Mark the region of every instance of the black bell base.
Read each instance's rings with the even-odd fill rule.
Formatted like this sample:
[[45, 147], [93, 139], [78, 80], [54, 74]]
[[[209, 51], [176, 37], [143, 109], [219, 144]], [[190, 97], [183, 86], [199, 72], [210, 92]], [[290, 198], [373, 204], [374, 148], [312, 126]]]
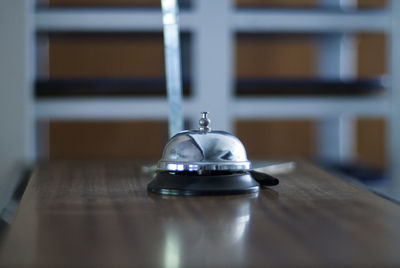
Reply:
[[158, 172], [148, 185], [148, 191], [158, 194], [167, 195], [183, 195], [187, 196], [198, 195], [221, 195], [244, 194], [249, 194], [258, 192], [260, 188], [259, 183], [253, 179], [251, 175], [247, 172], [224, 174], [219, 174], [215, 175], [211, 174], [205, 175], [196, 175], [185, 173]]

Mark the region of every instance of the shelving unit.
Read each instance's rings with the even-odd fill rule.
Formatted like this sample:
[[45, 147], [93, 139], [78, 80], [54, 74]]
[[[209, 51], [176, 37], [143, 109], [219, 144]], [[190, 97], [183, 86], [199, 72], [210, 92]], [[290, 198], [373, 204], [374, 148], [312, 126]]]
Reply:
[[[388, 11], [376, 10], [366, 10], [347, 12], [339, 10], [290, 10], [278, 9], [274, 10], [268, 9], [261, 10], [247, 9], [235, 9], [231, 2], [225, 3], [229, 19], [227, 30], [245, 32], [329, 32], [390, 31], [390, 21]], [[54, 31], [98, 31], [102, 32], [113, 31], [162, 31], [161, 16], [160, 10], [110, 9], [93, 9], [53, 8], [38, 10], [35, 15], [36, 31]], [[202, 3], [194, 1], [193, 10], [180, 11], [180, 30], [198, 30], [204, 20], [201, 9]], [[206, 1], [207, 9], [212, 9], [221, 4]]]
[[[319, 67], [321, 77], [339, 79], [353, 78], [354, 74], [353, 42], [352, 35], [358, 32], [384, 32], [388, 37], [392, 37], [393, 30], [400, 31], [392, 25], [392, 12], [400, 12], [400, 8], [394, 3], [384, 10], [360, 10], [350, 9], [344, 12], [341, 8], [347, 1], [338, 1], [336, 6], [332, 8], [331, 2], [321, 1], [321, 5], [328, 5], [330, 7], [312, 10], [260, 9], [235, 8], [233, 0], [193, 0], [192, 8], [181, 11], [180, 20], [181, 30], [192, 34], [192, 68], [191, 95], [184, 99], [184, 115], [192, 122], [197, 122], [200, 110], [211, 111], [214, 128], [232, 131], [235, 119], [260, 118], [311, 118], [319, 121], [319, 156], [341, 162], [351, 160], [353, 156], [352, 147], [352, 119], [358, 116], [385, 117], [396, 116], [397, 110], [393, 111], [390, 107], [390, 99], [398, 95], [390, 92], [371, 96], [336, 96], [322, 97], [312, 96], [296, 97], [262, 96], [264, 97], [238, 96], [234, 94], [234, 54], [235, 34], [240, 33], [299, 33], [324, 34], [325, 38], [321, 39], [321, 46]], [[50, 8], [34, 10], [34, 33], [63, 32], [162, 32], [161, 11], [156, 9], [143, 9]], [[167, 105], [164, 97], [119, 97], [43, 98], [36, 99], [34, 106], [36, 119], [142, 119], [149, 118], [166, 119]], [[400, 170], [394, 169], [392, 176], [398, 190], [397, 196], [400, 196], [400, 179]], [[391, 150], [391, 162], [395, 167], [400, 155], [400, 146], [396, 145], [399, 150]], [[398, 143], [394, 138], [400, 131], [399, 126], [392, 126], [390, 133], [391, 144]], [[400, 73], [400, 67], [392, 63], [392, 73]], [[391, 82], [393, 88], [400, 88], [400, 82], [395, 79]], [[392, 38], [393, 42], [398, 42], [398, 38]], [[209, 68], [212, 61], [213, 68]]]

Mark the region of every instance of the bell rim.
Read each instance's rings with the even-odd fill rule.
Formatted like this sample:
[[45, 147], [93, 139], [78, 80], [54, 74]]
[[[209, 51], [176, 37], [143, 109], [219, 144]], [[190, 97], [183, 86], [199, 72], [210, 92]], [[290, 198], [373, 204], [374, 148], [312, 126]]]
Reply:
[[246, 171], [251, 169], [251, 162], [247, 161], [243, 161], [237, 162], [239, 161], [213, 162], [197, 161], [193, 162], [177, 161], [166, 161], [160, 160], [157, 165], [157, 169], [161, 171], [220, 171]]

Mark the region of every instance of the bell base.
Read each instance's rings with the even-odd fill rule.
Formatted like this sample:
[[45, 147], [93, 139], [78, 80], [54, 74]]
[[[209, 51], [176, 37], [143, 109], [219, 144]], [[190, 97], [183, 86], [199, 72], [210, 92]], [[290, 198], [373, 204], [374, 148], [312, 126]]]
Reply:
[[147, 186], [148, 191], [153, 193], [165, 195], [183, 195], [187, 196], [200, 195], [221, 195], [244, 194], [257, 193], [260, 187], [259, 183], [254, 180], [251, 175], [247, 172], [225, 174], [211, 175], [190, 175], [186, 173], [181, 174], [168, 172], [158, 172]]

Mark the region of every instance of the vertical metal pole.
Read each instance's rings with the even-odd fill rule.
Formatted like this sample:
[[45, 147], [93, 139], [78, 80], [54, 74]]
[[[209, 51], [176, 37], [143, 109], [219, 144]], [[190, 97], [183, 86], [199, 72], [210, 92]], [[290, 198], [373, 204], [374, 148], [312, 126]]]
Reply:
[[390, 99], [391, 107], [388, 122], [387, 148], [389, 159], [388, 158], [389, 178], [390, 179], [389, 186], [389, 194], [394, 198], [400, 200], [400, 1], [391, 1], [391, 10], [392, 26], [390, 40], [390, 47], [391, 57], [387, 57], [390, 59], [391, 79], [391, 87], [388, 98]]
[[34, 131], [33, 95], [32, 91], [33, 79], [32, 65], [33, 55], [33, 24], [31, 20], [33, 11], [33, 1], [25, 0], [5, 0], [0, 2], [0, 107], [0, 125], [1, 125], [0, 138], [0, 214], [10, 199], [14, 189], [27, 165], [31, 164], [34, 159]]
[[[322, 36], [319, 41], [320, 48], [318, 69], [321, 77], [329, 79], [339, 79], [343, 80], [355, 78], [356, 66], [355, 42], [354, 37], [346, 33], [329, 33]], [[354, 121], [351, 115], [343, 114], [339, 117], [333, 118], [327, 118], [318, 123], [318, 153], [321, 158], [339, 163], [347, 162], [354, 160]], [[346, 10], [354, 9], [356, 4], [354, 0], [342, 0], [338, 1], [324, 0], [319, 0], [322, 7]]]
[[[329, 79], [339, 79], [343, 80], [350, 79], [354, 79], [356, 68], [355, 42], [353, 37], [346, 34], [335, 34], [323, 35], [320, 40], [319, 69], [319, 73], [321, 77]], [[340, 117], [323, 119], [318, 125], [318, 153], [321, 158], [339, 163], [348, 162], [354, 160], [354, 119], [351, 115], [343, 114]]]
[[336, 163], [345, 163], [353, 160], [354, 156], [354, 123], [352, 117], [346, 116], [341, 116], [334, 118], [327, 118], [321, 121], [318, 126], [319, 144], [319, 155], [322, 159], [335, 162]]
[[330, 33], [325, 35], [320, 38], [319, 72], [322, 77], [332, 79], [339, 79], [343, 80], [350, 79], [354, 79], [356, 76], [356, 66], [357, 62], [356, 49], [356, 45], [355, 38], [349, 34], [342, 34]]
[[180, 46], [178, 16], [178, 7], [177, 0], [161, 0], [163, 16], [163, 24], [165, 56], [165, 64], [167, 88], [167, 94], [169, 110], [168, 118], [169, 122], [169, 137], [171, 137], [183, 129], [182, 97], [181, 63], [180, 50]]
[[210, 112], [210, 117], [212, 121], [213, 129], [218, 130], [232, 131], [232, 101], [233, 97], [232, 88], [233, 75], [232, 71], [233, 61], [233, 49], [234, 41], [231, 26], [232, 0], [200, 0], [194, 1], [196, 5], [196, 14], [200, 23], [196, 27], [194, 47], [194, 70], [195, 74], [194, 78], [194, 104], [192, 109], [198, 109], [193, 114], [192, 118], [197, 121], [199, 116], [199, 112], [204, 111]]
[[338, 9], [347, 10], [347, 11], [355, 9], [357, 4], [357, 0], [319, 0], [320, 5], [326, 8]]

